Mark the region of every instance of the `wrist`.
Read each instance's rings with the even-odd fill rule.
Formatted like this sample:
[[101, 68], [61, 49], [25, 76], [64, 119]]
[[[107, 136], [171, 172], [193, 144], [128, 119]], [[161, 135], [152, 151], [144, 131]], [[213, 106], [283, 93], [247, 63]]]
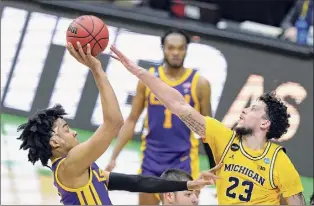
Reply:
[[102, 65], [101, 64], [97, 64], [91, 67], [90, 68], [91, 71], [94, 72], [98, 72], [103, 70], [102, 67]]
[[146, 70], [140, 67], [137, 67], [137, 70], [134, 72], [135, 76], [139, 77], [140, 76], [146, 72]]
[[187, 181], [186, 185], [187, 183], [187, 189], [189, 190], [193, 190], [191, 189], [192, 185], [192, 181]]

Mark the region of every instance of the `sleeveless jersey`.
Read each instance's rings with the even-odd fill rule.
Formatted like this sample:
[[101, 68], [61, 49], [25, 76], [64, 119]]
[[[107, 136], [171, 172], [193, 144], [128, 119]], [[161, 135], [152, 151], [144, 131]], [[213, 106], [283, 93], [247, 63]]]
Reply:
[[[144, 155], [149, 156], [149, 158], [161, 164], [168, 164], [178, 159], [191, 158], [191, 170], [198, 171], [198, 150], [199, 140], [195, 138], [194, 133], [175, 115], [170, 112], [156, 97], [147, 87], [146, 89], [146, 98], [145, 105], [147, 109], [147, 115], [145, 121], [142, 139], [142, 145], [141, 150], [144, 151]], [[191, 69], [187, 69], [184, 75], [179, 79], [175, 81], [168, 80], [161, 65], [157, 68], [150, 68], [149, 71], [182, 94], [187, 102], [198, 111], [200, 110], [199, 102], [197, 96], [196, 90], [199, 74], [196, 70]]]
[[58, 193], [61, 198], [61, 202], [65, 205], [112, 205], [110, 199], [108, 195], [107, 182], [105, 177], [103, 174], [102, 170], [98, 167], [96, 163], [92, 164], [89, 170], [90, 176], [88, 183], [84, 186], [80, 188], [75, 189], [69, 188], [65, 186], [58, 180], [57, 176], [58, 168], [60, 164], [66, 158], [60, 158], [53, 161], [52, 165], [52, 169], [54, 177], [54, 184], [58, 191]]
[[222, 162], [223, 165], [216, 174], [222, 178], [216, 181], [218, 202], [220, 204], [233, 205], [231, 204], [269, 205], [280, 204], [280, 193], [285, 198], [300, 193], [303, 189], [299, 174], [286, 154], [284, 148], [276, 144], [269, 141], [265, 144], [264, 148], [260, 150], [251, 150], [243, 145], [240, 137], [236, 136], [234, 131], [228, 128], [224, 124], [213, 118], [205, 117], [206, 136], [202, 139], [209, 144], [212, 149], [216, 163]]
[[284, 148], [272, 142], [268, 142], [265, 147], [263, 153], [259, 156], [254, 157], [247, 153], [242, 144], [241, 138], [234, 134], [222, 156], [223, 165], [220, 171], [217, 173], [222, 179], [217, 182], [217, 191], [219, 204], [249, 204], [280, 205], [280, 192], [274, 182], [274, 165], [278, 152]]

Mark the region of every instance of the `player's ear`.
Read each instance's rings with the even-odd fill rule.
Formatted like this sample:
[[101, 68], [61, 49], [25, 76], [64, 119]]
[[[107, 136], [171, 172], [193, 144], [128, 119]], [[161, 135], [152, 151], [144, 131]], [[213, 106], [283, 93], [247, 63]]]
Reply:
[[261, 126], [262, 129], [266, 129], [269, 128], [271, 123], [270, 120], [266, 119], [263, 119]]
[[172, 203], [173, 203], [175, 198], [174, 197], [174, 193], [172, 192], [168, 192], [170, 193], [163, 193], [163, 198], [165, 201], [166, 202], [171, 204]]
[[56, 148], [60, 147], [60, 138], [57, 136], [52, 136], [50, 139], [49, 144], [50, 144], [52, 148]]

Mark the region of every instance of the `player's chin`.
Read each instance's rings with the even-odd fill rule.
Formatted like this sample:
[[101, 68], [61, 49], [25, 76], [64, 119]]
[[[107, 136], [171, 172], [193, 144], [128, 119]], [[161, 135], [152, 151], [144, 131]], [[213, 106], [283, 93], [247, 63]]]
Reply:
[[183, 65], [183, 63], [178, 61], [174, 61], [170, 63], [172, 64], [170, 66], [173, 68], [178, 69], [182, 67]]

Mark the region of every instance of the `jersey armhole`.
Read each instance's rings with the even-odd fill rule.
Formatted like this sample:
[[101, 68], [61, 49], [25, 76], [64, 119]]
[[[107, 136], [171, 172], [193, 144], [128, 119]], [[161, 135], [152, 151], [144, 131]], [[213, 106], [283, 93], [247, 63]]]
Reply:
[[280, 151], [281, 150], [286, 153], [286, 151], [284, 147], [280, 146], [278, 146], [275, 151], [271, 160], [269, 173], [270, 177], [269, 175], [270, 184], [273, 189], [277, 189], [275, 188], [279, 187], [275, 184], [274, 177], [275, 164], [278, 154]]
[[[145, 96], [147, 101], [147, 98], [149, 94], [150, 91], [149, 88], [145, 86]], [[155, 67], [150, 67], [148, 70], [148, 72], [154, 74], [155, 72]]]
[[223, 161], [225, 157], [227, 154], [227, 153], [233, 142], [236, 137], [237, 136], [235, 130], [234, 132], [233, 130], [232, 135], [222, 154], [222, 155], [217, 165], [221, 163], [223, 163]]
[[60, 160], [57, 164], [56, 169], [54, 173], [54, 177], [56, 182], [58, 185], [59, 186], [64, 190], [70, 192], [75, 192], [83, 190], [84, 188], [89, 186], [92, 182], [92, 169], [90, 166], [89, 171], [89, 179], [87, 184], [81, 187], [77, 188], [70, 188], [62, 184], [58, 177], [58, 173], [59, 167], [61, 164], [66, 158], [64, 158]]

